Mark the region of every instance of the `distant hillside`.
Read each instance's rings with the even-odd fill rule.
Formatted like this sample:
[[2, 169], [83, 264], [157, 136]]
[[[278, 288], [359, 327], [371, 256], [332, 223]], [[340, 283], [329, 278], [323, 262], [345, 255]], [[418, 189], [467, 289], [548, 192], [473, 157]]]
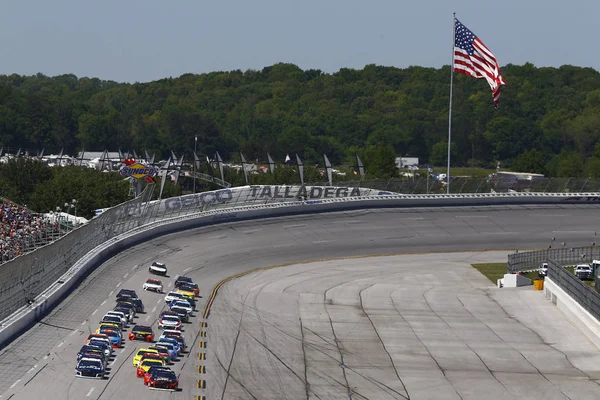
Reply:
[[[0, 146], [58, 152], [62, 148], [71, 153], [83, 147], [89, 150], [148, 149], [166, 157], [169, 150], [190, 152], [194, 146], [194, 135], [198, 135], [197, 153], [212, 155], [216, 150], [225, 158], [236, 158], [239, 150], [249, 159], [265, 159], [266, 151], [282, 160], [287, 153], [298, 153], [308, 161], [318, 161], [325, 152], [336, 165], [347, 161], [349, 155], [357, 151], [368, 159], [384, 154], [410, 155], [435, 165], [445, 165], [450, 72], [449, 66], [439, 69], [416, 67], [402, 69], [370, 65], [361, 70], [343, 69], [334, 74], [325, 74], [318, 70], [303, 70], [292, 64], [277, 64], [258, 71], [215, 72], [201, 75], [190, 74], [143, 84], [126, 84], [65, 75], [50, 78], [39, 74], [35, 76], [0, 76]], [[540, 68], [527, 64], [522, 66], [508, 65], [501, 69], [506, 82], [499, 109], [494, 110], [486, 82], [461, 76], [455, 76], [453, 119], [453, 165], [495, 167], [497, 160], [505, 167], [557, 176], [600, 176], [600, 73], [594, 69], [576, 67]]]

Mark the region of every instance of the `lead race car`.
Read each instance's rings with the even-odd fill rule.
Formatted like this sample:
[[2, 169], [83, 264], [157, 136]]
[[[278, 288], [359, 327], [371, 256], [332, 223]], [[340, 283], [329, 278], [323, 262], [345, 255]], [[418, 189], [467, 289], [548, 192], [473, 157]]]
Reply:
[[166, 276], [168, 271], [166, 266], [164, 263], [158, 262], [154, 262], [150, 265], [149, 270], [149, 272], [155, 274], [162, 275]]

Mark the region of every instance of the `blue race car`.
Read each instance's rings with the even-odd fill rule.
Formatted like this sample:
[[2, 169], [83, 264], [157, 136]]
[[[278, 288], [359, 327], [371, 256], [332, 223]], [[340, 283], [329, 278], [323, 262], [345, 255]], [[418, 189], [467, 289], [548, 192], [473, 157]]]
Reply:
[[107, 335], [114, 349], [122, 346], [122, 342], [123, 340], [122, 336], [120, 332], [116, 330], [106, 329], [104, 329], [99, 332], [104, 334]]
[[169, 343], [173, 345], [175, 352], [176, 350], [177, 355], [181, 355], [181, 348], [179, 343], [176, 339], [164, 337], [161, 337], [157, 343]]
[[167, 349], [169, 356], [169, 357], [171, 361], [175, 361], [177, 359], [178, 355], [178, 351], [179, 347], [176, 345], [168, 341], [158, 341], [155, 345], [155, 346], [159, 346]]
[[76, 377], [82, 377], [89, 378], [104, 379], [106, 372], [103, 362], [101, 360], [94, 358], [83, 357], [77, 364], [76, 369]]

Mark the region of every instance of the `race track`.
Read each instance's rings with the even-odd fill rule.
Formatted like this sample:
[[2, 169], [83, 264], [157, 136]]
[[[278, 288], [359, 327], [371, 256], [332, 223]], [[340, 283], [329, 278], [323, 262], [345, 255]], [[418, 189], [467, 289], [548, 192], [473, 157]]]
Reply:
[[[313, 215], [222, 225], [175, 234], [149, 242], [126, 251], [102, 265], [68, 298], [52, 313], [2, 352], [0, 370], [0, 392], [3, 398], [21, 399], [46, 398], [48, 393], [59, 399], [163, 398], [166, 394], [147, 390], [136, 377], [131, 362], [131, 355], [138, 343], [127, 343], [114, 360], [109, 379], [105, 381], [78, 379], [74, 376], [75, 356], [85, 336], [97, 326], [97, 321], [114, 305], [114, 293], [120, 288], [135, 288], [144, 301], [148, 313], [138, 317], [138, 323], [154, 323], [163, 306], [162, 296], [141, 291], [141, 285], [148, 276], [147, 265], [155, 259], [169, 264], [171, 279], [162, 280], [167, 284], [177, 275], [184, 274], [193, 278], [200, 286], [202, 294], [206, 295], [218, 281], [239, 272], [270, 265], [333, 257], [390, 253], [471, 250], [541, 248], [566, 242], [567, 246], [587, 245], [596, 240], [595, 232], [600, 222], [598, 206], [490, 207], [485, 208], [383, 209]], [[184, 333], [192, 351], [175, 364], [174, 369], [181, 372], [180, 379], [181, 392], [171, 394], [170, 398], [192, 398], [201, 392], [195, 387], [199, 375], [195, 372], [199, 316], [195, 317]], [[206, 296], [198, 304], [201, 309]]]

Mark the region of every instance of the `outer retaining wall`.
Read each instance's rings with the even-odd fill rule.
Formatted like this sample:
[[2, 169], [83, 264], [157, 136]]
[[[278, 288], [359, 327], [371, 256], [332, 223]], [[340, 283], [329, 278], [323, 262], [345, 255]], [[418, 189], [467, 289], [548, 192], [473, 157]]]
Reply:
[[458, 206], [487, 206], [533, 204], [564, 204], [595, 201], [589, 199], [599, 199], [598, 194], [585, 194], [573, 195], [555, 194], [519, 194], [494, 195], [486, 194], [435, 196], [389, 196], [296, 201], [285, 203], [276, 203], [257, 206], [243, 206], [204, 212], [199, 214], [182, 216], [156, 222], [135, 229], [102, 243], [80, 259], [62, 276], [45, 290], [29, 305], [21, 308], [0, 323], [0, 348], [4, 347], [11, 341], [46, 315], [63, 299], [87, 276], [98, 266], [122, 250], [156, 237], [199, 227], [229, 222], [293, 215], [375, 208], [392, 208]]
[[570, 296], [551, 279], [546, 277], [544, 281], [544, 291], [546, 298], [556, 305], [561, 309], [596, 346], [600, 348], [600, 322], [595, 318], [574, 299]]

